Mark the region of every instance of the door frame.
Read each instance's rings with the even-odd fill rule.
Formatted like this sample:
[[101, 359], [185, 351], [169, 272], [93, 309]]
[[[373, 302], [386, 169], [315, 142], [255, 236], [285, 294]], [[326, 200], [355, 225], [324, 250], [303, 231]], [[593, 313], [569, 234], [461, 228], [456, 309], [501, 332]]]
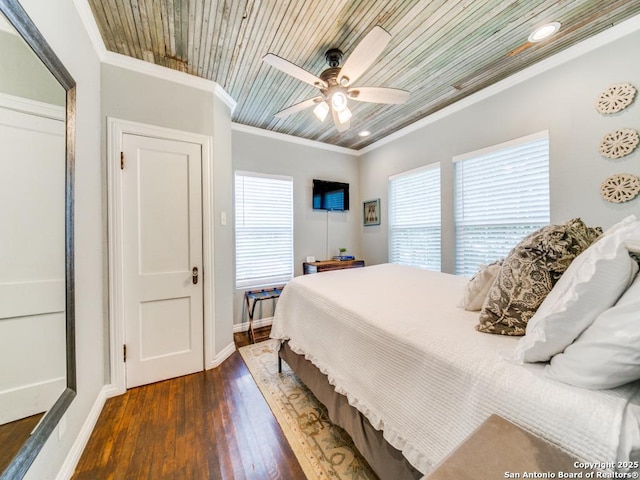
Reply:
[[124, 134], [128, 134], [199, 144], [202, 150], [202, 184], [203, 276], [204, 350], [203, 367], [207, 370], [216, 366], [215, 356], [214, 251], [214, 229], [213, 214], [214, 210], [213, 157], [213, 138], [210, 136], [107, 117], [107, 175], [108, 259], [109, 273], [108, 277], [109, 337], [110, 395], [118, 395], [126, 392], [126, 368], [123, 356], [123, 346], [125, 342], [123, 255], [123, 198], [120, 162]]

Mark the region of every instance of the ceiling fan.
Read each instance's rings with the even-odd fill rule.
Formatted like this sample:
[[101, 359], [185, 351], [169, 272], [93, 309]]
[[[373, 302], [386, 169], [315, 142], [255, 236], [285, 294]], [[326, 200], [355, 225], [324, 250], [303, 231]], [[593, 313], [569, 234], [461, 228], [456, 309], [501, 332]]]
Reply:
[[320, 121], [324, 121], [330, 111], [338, 132], [349, 130], [352, 114], [348, 107], [348, 99], [364, 102], [387, 104], [402, 104], [409, 98], [409, 92], [404, 90], [382, 87], [356, 87], [352, 84], [372, 65], [388, 44], [392, 36], [380, 26], [375, 26], [355, 48], [341, 67], [343, 52], [335, 47], [326, 52], [325, 58], [329, 67], [317, 76], [290, 62], [272, 53], [266, 54], [261, 60], [289, 75], [294, 77], [319, 89], [321, 94], [293, 105], [278, 112], [274, 115], [279, 118], [283, 118], [308, 108], [315, 106], [313, 112]]

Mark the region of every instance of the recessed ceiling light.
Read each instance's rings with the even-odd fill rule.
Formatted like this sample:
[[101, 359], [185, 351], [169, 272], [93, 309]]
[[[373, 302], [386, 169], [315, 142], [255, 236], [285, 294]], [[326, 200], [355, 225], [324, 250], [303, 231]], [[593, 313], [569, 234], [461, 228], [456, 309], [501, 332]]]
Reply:
[[359, 132], [359, 136], [364, 137], [368, 136], [372, 133], [370, 131], [364, 130]]
[[556, 33], [560, 29], [561, 25], [559, 22], [552, 22], [541, 26], [535, 29], [528, 37], [528, 41], [532, 43], [540, 42], [548, 38]]

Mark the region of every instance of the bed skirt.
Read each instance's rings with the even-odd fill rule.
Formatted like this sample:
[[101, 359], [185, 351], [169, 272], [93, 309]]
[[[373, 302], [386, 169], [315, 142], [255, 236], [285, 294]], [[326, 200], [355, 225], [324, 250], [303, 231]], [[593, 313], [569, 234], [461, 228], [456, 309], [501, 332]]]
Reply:
[[383, 436], [381, 431], [375, 429], [365, 417], [356, 409], [349, 404], [346, 397], [336, 392], [325, 375], [320, 372], [313, 364], [302, 356], [295, 353], [289, 348], [288, 343], [283, 342], [278, 353], [280, 358], [285, 361], [301, 380], [327, 409], [330, 420], [344, 429], [351, 437], [359, 451], [381, 480], [413, 480], [422, 478], [423, 474], [413, 467], [399, 451], [387, 443]]

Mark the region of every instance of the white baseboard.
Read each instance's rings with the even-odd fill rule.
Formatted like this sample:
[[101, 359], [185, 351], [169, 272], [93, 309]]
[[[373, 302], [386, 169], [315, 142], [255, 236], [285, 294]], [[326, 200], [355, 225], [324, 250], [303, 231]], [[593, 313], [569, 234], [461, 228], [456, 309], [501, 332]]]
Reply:
[[235, 344], [236, 343], [232, 342], [219, 353], [213, 359], [206, 367], [207, 370], [217, 367], [220, 365], [236, 351]]
[[[254, 321], [254, 329], [269, 326], [271, 326], [273, 322], [273, 317], [267, 317], [259, 319]], [[235, 333], [245, 332], [249, 330], [249, 322], [238, 323], [240, 324], [234, 324], [233, 332]]]
[[116, 388], [111, 385], [105, 385], [99, 393], [86, 419], [63, 464], [56, 477], [56, 480], [69, 480], [73, 475], [78, 463], [91, 435], [106, 401], [106, 399], [115, 396], [119, 393]]

